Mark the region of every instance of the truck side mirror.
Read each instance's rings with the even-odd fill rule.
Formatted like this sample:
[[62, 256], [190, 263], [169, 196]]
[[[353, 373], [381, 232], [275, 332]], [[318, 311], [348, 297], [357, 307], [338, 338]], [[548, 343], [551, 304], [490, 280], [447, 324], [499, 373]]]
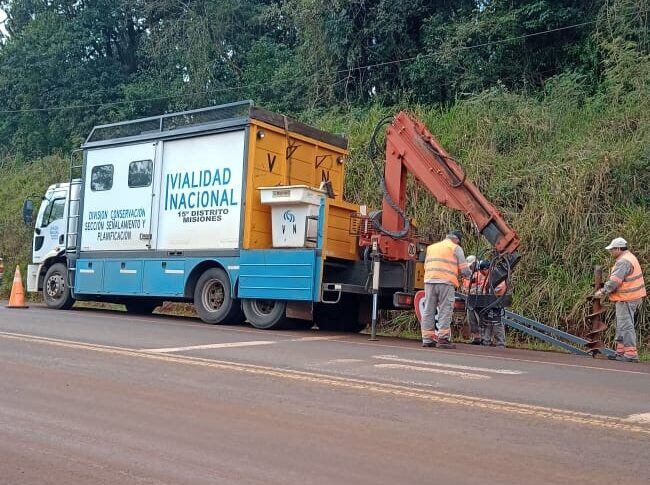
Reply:
[[23, 213], [23, 221], [27, 226], [31, 226], [33, 223], [33, 215], [34, 205], [32, 200], [28, 198], [24, 201], [23, 206], [22, 215]]

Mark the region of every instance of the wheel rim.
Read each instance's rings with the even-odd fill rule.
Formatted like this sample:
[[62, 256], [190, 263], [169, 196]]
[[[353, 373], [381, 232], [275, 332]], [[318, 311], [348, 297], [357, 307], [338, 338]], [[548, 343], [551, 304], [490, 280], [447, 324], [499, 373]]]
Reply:
[[272, 300], [252, 300], [251, 305], [252, 309], [255, 314], [261, 317], [265, 317], [272, 313], [276, 305], [276, 301]]
[[203, 306], [208, 312], [216, 312], [223, 306], [225, 299], [225, 289], [223, 285], [219, 280], [214, 279], [208, 281], [203, 288], [201, 297]]
[[53, 300], [59, 299], [62, 295], [64, 291], [65, 286], [65, 282], [63, 278], [60, 273], [53, 273], [48, 279], [46, 283], [46, 293], [49, 298]]

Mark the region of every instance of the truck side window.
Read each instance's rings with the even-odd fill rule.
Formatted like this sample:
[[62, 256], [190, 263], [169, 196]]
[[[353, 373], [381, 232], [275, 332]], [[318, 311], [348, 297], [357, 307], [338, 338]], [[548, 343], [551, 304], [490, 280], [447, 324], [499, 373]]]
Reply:
[[47, 206], [43, 215], [43, 219], [41, 227], [45, 227], [54, 222], [58, 220], [63, 218], [64, 214], [65, 203], [65, 199], [54, 199], [49, 202]]
[[142, 160], [131, 162], [129, 166], [128, 185], [130, 188], [147, 187], [151, 185], [152, 180], [153, 164], [152, 160]]
[[113, 180], [114, 168], [112, 164], [108, 164], [104, 165], [99, 165], [92, 168], [91, 175], [91, 191], [106, 191], [111, 189], [113, 184]]

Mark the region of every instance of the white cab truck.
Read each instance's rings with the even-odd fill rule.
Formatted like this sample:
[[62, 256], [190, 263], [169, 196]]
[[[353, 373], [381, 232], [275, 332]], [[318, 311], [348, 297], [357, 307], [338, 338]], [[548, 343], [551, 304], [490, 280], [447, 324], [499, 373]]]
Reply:
[[[343, 200], [344, 166], [347, 154], [347, 140], [254, 106], [250, 101], [94, 127], [81, 149], [82, 162], [72, 165], [69, 182], [49, 186], [34, 221], [33, 262], [28, 271], [28, 291], [40, 291], [48, 307], [67, 309], [78, 299], [124, 304], [130, 313], [150, 313], [164, 301], [193, 302], [201, 319], [209, 323], [237, 323], [246, 319], [258, 328], [274, 328], [298, 321], [310, 326], [315, 320], [321, 328], [356, 331], [364, 326], [370, 295], [368, 288], [370, 266], [360, 254], [357, 237], [350, 232], [350, 217], [361, 208]], [[386, 263], [381, 285], [389, 304], [394, 293], [411, 289], [415, 274], [413, 266]], [[28, 223], [32, 219], [33, 202], [25, 201], [24, 216]]]
[[[66, 309], [71, 307], [74, 302], [71, 292], [68, 286], [68, 268], [66, 250], [69, 231], [68, 226], [77, 218], [78, 214], [80, 186], [80, 179], [70, 181], [49, 186], [43, 197], [36, 217], [32, 247], [32, 264], [28, 265], [27, 278], [27, 291], [32, 292], [42, 291], [44, 300], [48, 306], [59, 309]], [[33, 202], [29, 198], [24, 205], [23, 214], [26, 222], [30, 222], [32, 218]]]

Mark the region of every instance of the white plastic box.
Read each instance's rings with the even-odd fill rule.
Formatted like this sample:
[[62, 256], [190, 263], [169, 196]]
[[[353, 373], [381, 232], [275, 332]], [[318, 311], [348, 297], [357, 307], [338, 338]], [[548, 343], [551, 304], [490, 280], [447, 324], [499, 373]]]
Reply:
[[[326, 192], [304, 185], [294, 185], [290, 186], [260, 187], [261, 202], [271, 206], [272, 226], [272, 239], [273, 247], [282, 248], [315, 247], [316, 243], [318, 224], [317, 218], [321, 201], [326, 196]], [[314, 216], [314, 219], [307, 219]]]

